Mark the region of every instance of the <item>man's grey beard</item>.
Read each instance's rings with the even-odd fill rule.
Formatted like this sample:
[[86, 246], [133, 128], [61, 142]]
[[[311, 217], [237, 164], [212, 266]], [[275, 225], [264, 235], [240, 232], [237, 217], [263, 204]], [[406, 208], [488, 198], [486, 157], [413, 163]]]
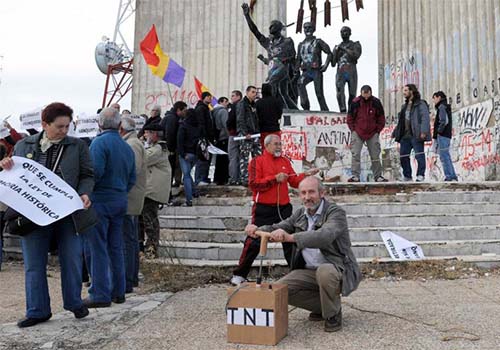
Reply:
[[310, 215], [314, 215], [320, 206], [322, 201], [322, 199], [320, 199], [320, 201], [312, 207], [307, 209], [307, 210]]
[[275, 151], [273, 154], [274, 157], [281, 157], [282, 153], [281, 151]]

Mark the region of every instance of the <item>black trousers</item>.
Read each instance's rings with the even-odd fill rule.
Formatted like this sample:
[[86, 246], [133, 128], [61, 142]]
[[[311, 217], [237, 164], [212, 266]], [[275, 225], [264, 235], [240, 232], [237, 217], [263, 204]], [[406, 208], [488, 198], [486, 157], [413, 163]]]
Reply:
[[[281, 218], [285, 219], [291, 216], [293, 211], [293, 207], [290, 203], [279, 207], [279, 213], [276, 205], [257, 204], [252, 207], [252, 223], [257, 226], [270, 225], [281, 222]], [[252, 265], [259, 253], [260, 247], [260, 238], [255, 239], [247, 236], [245, 240], [243, 250], [240, 257], [238, 267], [233, 272], [232, 274], [247, 278]], [[293, 243], [287, 243], [283, 242], [282, 244], [285, 258], [287, 262], [288, 266], [290, 266]]]
[[[218, 185], [224, 185], [228, 182], [229, 176], [229, 160], [228, 155], [216, 155], [215, 167], [214, 176], [214, 182]], [[225, 152], [229, 151], [228, 150], [228, 140], [220, 140], [216, 143], [216, 147], [220, 149]]]

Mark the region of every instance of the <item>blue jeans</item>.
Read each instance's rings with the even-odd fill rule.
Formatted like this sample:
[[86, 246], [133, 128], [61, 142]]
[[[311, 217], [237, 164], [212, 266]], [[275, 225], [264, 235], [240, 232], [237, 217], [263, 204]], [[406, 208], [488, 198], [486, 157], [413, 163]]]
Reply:
[[123, 228], [124, 252], [126, 287], [126, 292], [132, 292], [134, 285], [138, 282], [139, 262], [139, 253], [138, 230], [138, 216], [126, 215], [124, 219]]
[[180, 165], [183, 176], [183, 180], [185, 196], [187, 202], [192, 202], [193, 195], [193, 191], [196, 191], [196, 188], [193, 182], [191, 175], [191, 169], [195, 166], [197, 158], [195, 154], [187, 153], [186, 155], [187, 159], [180, 156]]
[[127, 208], [127, 198], [120, 200], [115, 200], [104, 203], [98, 202], [94, 202], [94, 208], [99, 217], [99, 221], [89, 232], [84, 235], [85, 249], [85, 258], [89, 268], [92, 283], [89, 289], [89, 295], [91, 300], [97, 302], [110, 302], [112, 298], [125, 296], [125, 268], [123, 250], [123, 234], [122, 230]]
[[445, 175], [445, 181], [457, 180], [458, 179], [454, 169], [450, 154], [450, 143], [451, 139], [449, 138], [438, 135], [437, 141], [438, 143], [438, 149], [441, 162], [443, 167], [443, 171]]
[[26, 303], [26, 317], [33, 318], [43, 318], [48, 316], [51, 311], [46, 269], [50, 242], [53, 237], [57, 239], [59, 260], [61, 271], [61, 283], [64, 309], [74, 311], [82, 307], [81, 291], [82, 277], [82, 237], [76, 234], [72, 217], [67, 217], [53, 224], [40, 228], [21, 238], [24, 262]]
[[413, 149], [415, 153], [415, 158], [417, 161], [417, 176], [425, 176], [426, 164], [425, 156], [424, 151], [424, 141], [421, 141], [412, 136], [411, 138], [407, 137], [403, 137], [400, 142], [400, 160], [403, 171], [403, 176], [406, 178], [412, 178], [411, 160], [410, 159], [411, 150]]

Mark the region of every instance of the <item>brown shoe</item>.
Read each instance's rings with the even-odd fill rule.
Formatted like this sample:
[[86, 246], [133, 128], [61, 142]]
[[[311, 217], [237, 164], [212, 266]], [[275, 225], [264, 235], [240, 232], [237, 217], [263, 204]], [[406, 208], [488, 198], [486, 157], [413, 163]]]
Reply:
[[335, 332], [341, 330], [342, 326], [342, 314], [341, 309], [338, 314], [326, 319], [325, 321], [324, 330], [326, 332]]
[[321, 321], [324, 320], [321, 313], [317, 313], [311, 312], [308, 317], [309, 321], [313, 321], [313, 322], [317, 321]]

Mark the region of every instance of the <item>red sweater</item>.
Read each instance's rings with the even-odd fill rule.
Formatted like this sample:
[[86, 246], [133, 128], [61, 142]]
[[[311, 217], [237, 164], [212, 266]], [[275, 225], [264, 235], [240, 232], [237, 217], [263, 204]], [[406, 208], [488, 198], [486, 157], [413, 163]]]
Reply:
[[[10, 157], [14, 148], [14, 145], [11, 144], [4, 139], [0, 139], [0, 143], [4, 145], [6, 148], [6, 157]], [[22, 139], [22, 137], [14, 128], [10, 129], [10, 136], [13, 142], [16, 143], [20, 140]]]
[[[253, 199], [255, 203], [271, 205], [278, 205], [282, 206], [288, 204], [290, 200], [288, 192], [288, 183], [296, 189], [305, 176], [303, 173], [298, 175], [295, 173], [289, 160], [283, 156], [279, 157], [275, 157], [264, 149], [263, 155], [253, 158], [250, 162], [248, 167], [249, 175], [249, 187], [253, 193]], [[280, 173], [285, 173], [289, 175], [287, 182], [278, 183], [275, 176]], [[278, 187], [279, 189], [279, 199], [278, 196]]]

